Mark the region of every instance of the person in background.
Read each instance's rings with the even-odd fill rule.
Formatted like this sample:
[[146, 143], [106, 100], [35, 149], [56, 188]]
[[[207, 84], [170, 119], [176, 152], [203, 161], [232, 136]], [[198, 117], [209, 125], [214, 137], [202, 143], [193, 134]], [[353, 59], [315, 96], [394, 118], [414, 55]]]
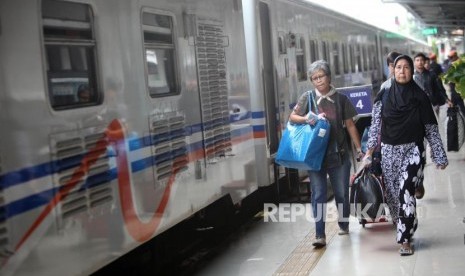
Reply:
[[[349, 232], [349, 218], [350, 214], [349, 205], [349, 187], [351, 163], [349, 154], [349, 144], [346, 138], [346, 128], [357, 151], [357, 158], [360, 159], [363, 155], [358, 132], [354, 123], [353, 118], [357, 113], [347, 96], [336, 91], [335, 87], [331, 85], [331, 76], [330, 65], [325, 60], [319, 60], [312, 63], [309, 67], [307, 72], [308, 78], [315, 89], [309, 93], [313, 93], [319, 113], [319, 119], [326, 118], [330, 123], [331, 127], [328, 147], [326, 151], [321, 170], [308, 172], [311, 185], [311, 201], [314, 219], [315, 219], [316, 236], [313, 245], [316, 247], [321, 247], [326, 245], [326, 239], [325, 229], [328, 176], [332, 186], [339, 215], [339, 235], [347, 235]], [[290, 121], [294, 123], [307, 123], [312, 125], [316, 123], [316, 118], [309, 119], [307, 115], [313, 109], [308, 107], [308, 92], [302, 94], [290, 115]]]
[[441, 65], [440, 66], [437, 62], [437, 58], [436, 54], [433, 53], [429, 55], [430, 61], [430, 70], [438, 76], [440, 76], [443, 72]]
[[375, 100], [372, 112], [372, 122], [367, 145], [368, 149], [363, 161], [364, 166], [370, 166], [373, 151], [378, 143], [378, 135], [381, 134], [382, 169], [386, 192], [386, 199], [392, 219], [397, 227], [397, 243], [401, 245], [399, 252], [402, 256], [410, 255], [414, 253], [411, 243], [413, 235], [417, 227], [415, 188], [423, 179], [423, 170], [425, 163], [425, 153], [424, 138], [430, 143], [432, 159], [438, 169], [445, 169], [449, 163], [439, 133], [437, 120], [428, 97], [413, 79], [414, 64], [411, 58], [405, 55], [401, 55], [394, 61], [394, 80], [391, 87], [380, 91]]
[[394, 62], [397, 57], [401, 55], [401, 54], [395, 51], [393, 51], [389, 53], [388, 54], [386, 57], [386, 63], [389, 69], [389, 74], [388, 78], [381, 86], [380, 90], [387, 87], [388, 85], [390, 88], [392, 78], [394, 73]]
[[[454, 50], [453, 50], [449, 52], [448, 57], [449, 61], [449, 65], [445, 71], [447, 72], [450, 67], [452, 64], [454, 62], [459, 59], [457, 52]], [[457, 93], [455, 87], [455, 83], [452, 82], [448, 83], [448, 84], [450, 88], [451, 93]]]
[[430, 71], [431, 67], [430, 66], [430, 62], [431, 62], [429, 58], [430, 57], [426, 57], [425, 55], [425, 59], [424, 66], [425, 70], [426, 70]]
[[450, 102], [447, 96], [442, 82], [437, 75], [430, 71], [426, 70], [425, 66], [425, 62], [426, 56], [422, 53], [417, 53], [414, 58], [415, 71], [413, 77], [415, 82], [425, 91], [434, 107], [436, 114], [439, 114], [439, 106], [443, 105], [447, 102]]
[[456, 50], [452, 50], [448, 55], [448, 56], [450, 63], [452, 63], [457, 60], [459, 59], [457, 58], [459, 58]]

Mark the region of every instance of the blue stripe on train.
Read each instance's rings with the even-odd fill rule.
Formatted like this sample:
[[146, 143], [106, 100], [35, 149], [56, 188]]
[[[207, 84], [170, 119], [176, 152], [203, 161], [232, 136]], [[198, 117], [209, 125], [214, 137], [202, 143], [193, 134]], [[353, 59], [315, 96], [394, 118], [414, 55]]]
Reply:
[[[56, 194], [59, 188], [51, 188], [53, 189], [46, 190], [12, 202], [6, 205], [0, 207], [0, 223], [10, 218], [27, 211], [31, 210], [49, 203]], [[86, 188], [94, 187], [113, 180], [117, 178], [117, 172], [116, 168], [115, 168], [108, 171], [89, 177], [79, 190], [80, 192]]]
[[[61, 170], [73, 167], [80, 163], [84, 155], [77, 155], [72, 157], [56, 161], [53, 161], [25, 168], [15, 171], [0, 175], [0, 189], [6, 189], [12, 186], [28, 182], [35, 179], [42, 178], [60, 171]], [[128, 141], [129, 147], [129, 151], [134, 151], [142, 148], [151, 146], [150, 136], [146, 136], [141, 138], [132, 138]], [[247, 128], [242, 128], [231, 131], [231, 138], [241, 136], [250, 131], [250, 128], [246, 127]], [[189, 152], [194, 152], [203, 148], [202, 142], [197, 142], [187, 146]], [[189, 135], [199, 130], [199, 126], [194, 126], [187, 129], [186, 134]], [[264, 129], [264, 127], [254, 126], [253, 131], [259, 131]], [[137, 171], [147, 167], [148, 165], [141, 166], [136, 164]], [[110, 157], [115, 154], [109, 150], [107, 153]], [[144, 164], [144, 160], [135, 161], [132, 163], [140, 163]], [[252, 114], [256, 117], [259, 112], [257, 112]]]

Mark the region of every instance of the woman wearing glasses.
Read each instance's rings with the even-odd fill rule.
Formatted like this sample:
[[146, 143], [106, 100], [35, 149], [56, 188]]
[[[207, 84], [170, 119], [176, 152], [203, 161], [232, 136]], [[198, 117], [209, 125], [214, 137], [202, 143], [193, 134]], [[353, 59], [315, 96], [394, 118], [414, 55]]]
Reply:
[[327, 176], [329, 176], [335, 197], [336, 205], [339, 215], [338, 219], [339, 231], [339, 235], [347, 235], [349, 232], [349, 187], [351, 162], [348, 152], [349, 144], [346, 138], [346, 128], [351, 139], [357, 148], [358, 158], [362, 157], [361, 147], [359, 135], [352, 118], [356, 115], [356, 110], [346, 96], [337, 92], [335, 88], [331, 84], [331, 73], [329, 64], [323, 60], [318, 60], [311, 64], [307, 72], [309, 80], [313, 85], [315, 89], [309, 92], [313, 94], [318, 110], [318, 118], [314, 113], [316, 111], [308, 107], [308, 92], [304, 92], [299, 99], [290, 116], [290, 121], [294, 123], [302, 123], [315, 124], [317, 119], [325, 118], [329, 121], [331, 126], [329, 142], [323, 162], [321, 170], [308, 172], [311, 185], [311, 199], [313, 214], [315, 222], [316, 236], [313, 245], [316, 247], [321, 247], [326, 245], [325, 225], [326, 215], [327, 189]]

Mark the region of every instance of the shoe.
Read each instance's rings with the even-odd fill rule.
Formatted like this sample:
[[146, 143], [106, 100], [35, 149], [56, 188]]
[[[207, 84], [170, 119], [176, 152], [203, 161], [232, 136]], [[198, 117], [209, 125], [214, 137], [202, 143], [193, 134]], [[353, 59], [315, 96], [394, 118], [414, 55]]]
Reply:
[[405, 247], [401, 247], [399, 250], [400, 255], [403, 256], [409, 256], [414, 254], [414, 252], [413, 247], [408, 247], [410, 248]]
[[422, 199], [424, 197], [425, 191], [423, 184], [421, 184], [416, 188], [415, 189], [415, 197], [418, 199]]
[[324, 247], [326, 244], [325, 238], [323, 237], [316, 237], [315, 241], [311, 244], [315, 247]]
[[347, 229], [339, 229], [338, 234], [339, 235], [348, 235], [349, 234], [349, 230]]

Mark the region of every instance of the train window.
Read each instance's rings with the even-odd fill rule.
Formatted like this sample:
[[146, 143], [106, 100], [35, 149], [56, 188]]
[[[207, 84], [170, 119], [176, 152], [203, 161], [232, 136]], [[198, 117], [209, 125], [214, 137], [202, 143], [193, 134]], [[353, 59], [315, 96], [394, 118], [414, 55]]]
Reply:
[[378, 68], [378, 62], [376, 54], [376, 48], [373, 44], [371, 47], [372, 55], [371, 54], [372, 63], [372, 69], [377, 70]]
[[354, 47], [353, 45], [349, 45], [349, 57], [351, 68], [352, 73], [355, 73], [356, 72], [355, 63], [356, 63], [355, 60], [355, 54]]
[[322, 59], [328, 62], [329, 64], [330, 62], [328, 58], [329, 57], [328, 54], [328, 48], [327, 43], [326, 41], [322, 41]]
[[305, 52], [305, 41], [303, 37], [300, 37], [298, 45], [297, 43], [296, 52], [296, 57], [298, 81], [303, 81], [307, 80]]
[[343, 43], [342, 46], [342, 51], [343, 67], [343, 71], [345, 74], [349, 73], [349, 67], [347, 53], [347, 48], [346, 44]]
[[142, 24], [145, 50], [146, 70], [147, 86], [151, 97], [167, 96], [179, 93], [178, 88], [176, 57], [176, 49], [174, 41], [174, 34], [173, 21], [171, 16], [152, 13], [147, 12], [143, 12], [142, 17]]
[[278, 38], [278, 46], [279, 54], [286, 54], [286, 48], [284, 43], [284, 39], [282, 35], [281, 34]]
[[310, 61], [311, 63], [317, 60], [318, 60], [318, 42], [315, 40], [311, 40], [309, 41], [310, 47]]
[[364, 71], [368, 71], [369, 70], [368, 65], [368, 59], [367, 50], [366, 46], [364, 46], [362, 47], [363, 61], [363, 69]]
[[331, 46], [329, 42], [326, 42], [326, 54], [325, 54], [327, 59], [325, 60], [330, 64], [332, 63], [331, 52], [331, 48], [330, 48]]
[[335, 72], [335, 75], [340, 75], [341, 73], [340, 68], [339, 51], [339, 46], [338, 42], [333, 42], [332, 48], [333, 60]]
[[373, 70], [373, 63], [372, 58], [373, 54], [372, 49], [373, 51], [372, 45], [369, 45], [367, 49], [367, 58], [368, 68], [369, 70]]
[[55, 110], [74, 108], [98, 104], [101, 98], [98, 87], [97, 70], [96, 45], [93, 28], [93, 14], [90, 6], [85, 4], [50, 0], [43, 0], [42, 5], [43, 33], [47, 75], [48, 88], [51, 105]]

